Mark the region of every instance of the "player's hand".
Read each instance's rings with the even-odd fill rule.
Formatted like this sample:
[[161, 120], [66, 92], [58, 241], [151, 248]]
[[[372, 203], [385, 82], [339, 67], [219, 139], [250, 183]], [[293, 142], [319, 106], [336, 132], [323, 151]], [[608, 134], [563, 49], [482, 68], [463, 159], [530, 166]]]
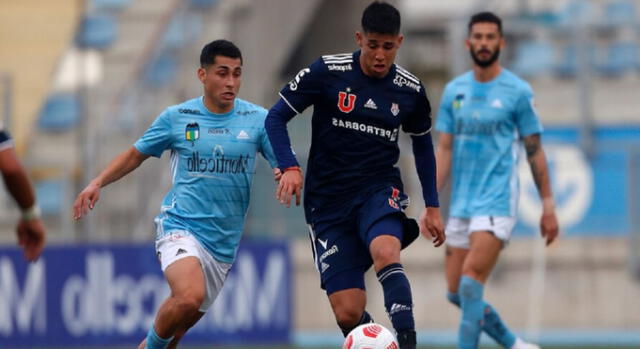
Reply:
[[45, 241], [45, 230], [41, 220], [39, 219], [21, 219], [18, 224], [16, 230], [19, 246], [23, 247], [25, 259], [29, 261], [35, 261], [40, 255], [44, 247]]
[[419, 219], [419, 224], [420, 230], [425, 237], [433, 242], [434, 246], [437, 247], [441, 246], [445, 241], [445, 236], [444, 229], [441, 216], [440, 211], [438, 207], [426, 207], [421, 215]]
[[543, 211], [540, 222], [541, 233], [542, 237], [546, 239], [546, 246], [549, 246], [557, 237], [559, 233], [559, 226], [557, 218], [554, 209], [551, 210]]
[[273, 169], [274, 179], [277, 182], [279, 182], [282, 176], [282, 173], [279, 168], [277, 168], [277, 167]]
[[286, 205], [286, 207], [290, 207], [293, 194], [296, 198], [296, 206], [299, 206], [301, 202], [301, 198], [303, 183], [303, 179], [302, 170], [298, 169], [285, 170], [280, 179], [276, 192], [276, 199], [280, 201], [280, 203]]
[[73, 208], [73, 215], [74, 219], [79, 220], [83, 216], [87, 215], [89, 211], [93, 209], [100, 196], [100, 185], [92, 181], [77, 197], [74, 203]]

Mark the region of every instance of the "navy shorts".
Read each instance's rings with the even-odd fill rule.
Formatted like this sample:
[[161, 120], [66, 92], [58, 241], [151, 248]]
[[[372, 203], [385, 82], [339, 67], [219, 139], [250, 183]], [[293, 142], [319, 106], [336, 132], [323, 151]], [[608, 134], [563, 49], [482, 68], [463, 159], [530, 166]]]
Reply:
[[[321, 277], [321, 286], [329, 294], [345, 289], [354, 288], [365, 289], [364, 280], [364, 273], [374, 264], [369, 251], [369, 244], [376, 237], [382, 235], [389, 235], [396, 236], [401, 242], [402, 248], [407, 246], [416, 239], [419, 234], [419, 229], [415, 220], [406, 217], [403, 211], [409, 204], [408, 196], [394, 187], [388, 187], [358, 195], [334, 207], [326, 207], [315, 209], [308, 217], [311, 243], [313, 252], [314, 261]], [[325, 210], [325, 214], [320, 213]]]

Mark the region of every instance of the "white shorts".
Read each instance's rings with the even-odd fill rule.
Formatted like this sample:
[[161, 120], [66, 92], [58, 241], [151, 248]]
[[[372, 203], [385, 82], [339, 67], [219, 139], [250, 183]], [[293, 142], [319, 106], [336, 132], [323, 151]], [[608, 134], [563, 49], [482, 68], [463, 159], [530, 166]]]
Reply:
[[447, 245], [458, 248], [469, 249], [470, 245], [470, 236], [472, 232], [479, 231], [491, 231], [497, 238], [503, 242], [503, 246], [507, 245], [516, 222], [516, 217], [506, 216], [475, 216], [470, 218], [450, 217], [445, 230]]
[[206, 251], [192, 234], [186, 231], [173, 231], [156, 241], [156, 252], [160, 262], [163, 273], [168, 266], [174, 262], [183, 258], [192, 256], [199, 259], [205, 279], [205, 297], [199, 310], [205, 313], [213, 303], [223, 286], [224, 282], [231, 267], [231, 264], [220, 262], [216, 260]]

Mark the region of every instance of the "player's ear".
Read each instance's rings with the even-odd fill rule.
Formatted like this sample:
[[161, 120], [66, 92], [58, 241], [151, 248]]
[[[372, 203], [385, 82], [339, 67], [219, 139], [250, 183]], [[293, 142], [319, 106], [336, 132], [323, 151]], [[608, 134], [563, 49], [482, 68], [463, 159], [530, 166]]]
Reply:
[[197, 73], [198, 79], [203, 83], [205, 82], [206, 78], [206, 70], [202, 67], [200, 68], [198, 68]]
[[355, 33], [355, 37], [357, 45], [360, 47], [364, 46], [363, 45], [363, 35], [360, 31], [356, 31]]
[[466, 49], [469, 50], [470, 50], [471, 46], [470, 43], [469, 38], [466, 38], [464, 42], [465, 46]]
[[403, 41], [404, 37], [402, 34], [400, 34], [398, 35], [397, 44], [398, 48], [400, 47]]

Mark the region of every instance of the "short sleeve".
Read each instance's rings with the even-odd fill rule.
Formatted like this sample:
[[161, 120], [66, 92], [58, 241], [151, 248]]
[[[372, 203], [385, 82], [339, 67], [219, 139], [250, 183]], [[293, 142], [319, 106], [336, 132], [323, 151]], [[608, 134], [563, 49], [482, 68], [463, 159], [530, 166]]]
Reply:
[[441, 99], [438, 113], [436, 123], [436, 130], [440, 132], [452, 134], [454, 133], [454, 124], [452, 108], [453, 106], [453, 101], [451, 97], [451, 89], [448, 85], [444, 91]]
[[431, 106], [425, 91], [424, 85], [420, 84], [420, 90], [417, 94], [415, 107], [412, 113], [407, 116], [403, 121], [402, 127], [404, 132], [411, 135], [422, 135], [428, 133], [431, 129], [432, 124], [431, 115]]
[[160, 157], [163, 151], [167, 149], [171, 146], [172, 137], [170, 117], [170, 111], [166, 110], [161, 113], [138, 141], [133, 145], [137, 150], [144, 154], [156, 157]]
[[319, 94], [320, 95], [323, 89], [323, 80], [326, 70], [326, 68], [321, 58], [308, 67], [301, 70], [297, 74], [288, 84], [284, 86], [280, 93], [281, 98], [297, 113], [302, 113], [308, 107], [313, 104]]
[[541, 133], [543, 129], [534, 106], [534, 100], [533, 93], [530, 87], [528, 85], [519, 96], [516, 106], [516, 113], [515, 117], [518, 130], [521, 137], [525, 137], [537, 133]]

